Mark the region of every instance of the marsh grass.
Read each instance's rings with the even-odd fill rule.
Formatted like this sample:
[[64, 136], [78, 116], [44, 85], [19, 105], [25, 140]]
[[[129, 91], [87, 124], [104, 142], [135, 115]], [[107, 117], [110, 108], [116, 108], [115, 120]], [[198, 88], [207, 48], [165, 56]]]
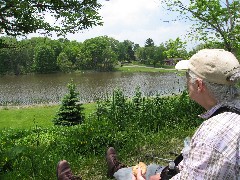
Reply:
[[[1, 115], [6, 119], [0, 123], [6, 128], [1, 127], [0, 136], [0, 152], [2, 156], [0, 158], [0, 179], [56, 179], [56, 166], [59, 160], [64, 159], [69, 161], [73, 171], [77, 174], [81, 174], [84, 179], [107, 180], [106, 175], [107, 168], [105, 161], [105, 152], [109, 146], [114, 146], [118, 152], [119, 157], [121, 161], [130, 166], [134, 165], [139, 161], [143, 161], [147, 163], [154, 163], [167, 164], [165, 162], [153, 157], [174, 158], [169, 152], [171, 151], [179, 153], [183, 146], [184, 137], [191, 136], [196, 128], [201, 122], [196, 117], [202, 110], [190, 100], [185, 92], [181, 96], [163, 97], [142, 97], [140, 92], [136, 91], [135, 98], [128, 100], [120, 90], [114, 92], [113, 96], [107, 100], [102, 100], [93, 105], [91, 104], [85, 105], [86, 119], [83, 124], [71, 127], [54, 126], [50, 124], [51, 120], [58, 107], [37, 107], [14, 109], [8, 109], [0, 110]], [[23, 120], [22, 125], [17, 125], [9, 123], [8, 119], [19, 121]], [[31, 123], [35, 121], [39, 123]]]

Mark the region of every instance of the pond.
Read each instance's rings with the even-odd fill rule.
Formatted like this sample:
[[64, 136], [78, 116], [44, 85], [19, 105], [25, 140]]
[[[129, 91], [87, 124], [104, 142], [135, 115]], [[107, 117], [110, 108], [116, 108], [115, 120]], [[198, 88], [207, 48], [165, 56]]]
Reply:
[[60, 103], [64, 95], [68, 93], [67, 86], [72, 78], [77, 87], [77, 91], [81, 94], [79, 95], [81, 103], [92, 102], [102, 98], [111, 97], [113, 91], [120, 88], [127, 97], [133, 97], [138, 86], [143, 96], [154, 96], [158, 94], [165, 95], [177, 94], [181, 92], [185, 89], [185, 76], [180, 76], [176, 73], [144, 72], [133, 73], [125, 72], [85, 72], [83, 73], [78, 73], [66, 74], [62, 73], [50, 74], [37, 74], [31, 75], [9, 76], [4, 76], [0, 77], [0, 106], [13, 105], [22, 105], [45, 104], [55, 104]]

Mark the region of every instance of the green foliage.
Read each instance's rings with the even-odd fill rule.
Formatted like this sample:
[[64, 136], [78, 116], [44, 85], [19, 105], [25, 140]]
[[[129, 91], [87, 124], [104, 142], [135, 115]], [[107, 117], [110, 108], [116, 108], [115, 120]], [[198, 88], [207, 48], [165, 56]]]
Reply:
[[60, 53], [57, 59], [57, 64], [61, 71], [64, 72], [69, 72], [73, 69], [73, 65], [72, 63], [68, 58], [67, 53], [66, 55], [63, 51], [62, 53]]
[[51, 72], [56, 71], [57, 67], [57, 61], [56, 63], [55, 55], [53, 50], [50, 46], [46, 45], [40, 45], [35, 48], [34, 61], [34, 67], [36, 71], [36, 72], [41, 73], [47, 73]]
[[68, 56], [67, 57], [72, 64], [74, 65], [76, 61], [77, 56], [81, 49], [82, 43], [81, 43], [74, 41], [70, 41], [68, 42], [64, 42], [62, 43], [63, 47], [63, 49], [62, 53], [64, 53]]
[[240, 26], [239, 22], [240, 14], [240, 4], [239, 0], [227, 1], [223, 2], [220, 0], [194, 0], [196, 1], [191, 0], [184, 2], [180, 0], [167, 0], [165, 4], [168, 10], [173, 11], [180, 13], [183, 20], [190, 20], [194, 23], [189, 33], [190, 36], [194, 36], [197, 39], [201, 41], [208, 42], [210, 41], [223, 42], [225, 49], [236, 54], [239, 49], [240, 35], [239, 37], [240, 31]]
[[141, 62], [148, 65], [153, 64], [155, 64], [152, 62], [156, 62], [160, 59], [155, 58], [156, 50], [157, 52], [157, 47], [153, 46], [148, 46], [150, 47], [139, 48], [137, 51], [139, 55], [138, 58], [141, 59]]
[[[69, 161], [74, 172], [79, 173], [87, 179], [106, 179], [106, 165], [104, 161], [104, 155], [108, 146], [114, 146], [130, 166], [140, 160], [147, 162], [146, 154], [151, 153], [165, 155], [171, 150], [180, 152], [182, 145], [182, 140], [187, 136], [191, 135], [193, 130], [201, 123], [196, 116], [203, 110], [190, 100], [185, 92], [181, 96], [163, 97], [158, 96], [154, 97], [142, 97], [140, 89], [136, 89], [135, 95], [133, 99], [126, 98], [121, 90], [116, 90], [111, 98], [107, 100], [99, 102], [96, 112], [89, 115], [83, 123], [78, 125], [69, 127], [57, 126], [46, 128], [35, 126], [31, 129], [27, 130], [16, 130], [8, 128], [0, 131], [0, 179], [47, 179], [56, 179], [56, 166], [59, 160], [66, 159]], [[100, 173], [100, 177], [96, 177], [97, 175], [93, 168], [102, 167], [96, 172]], [[86, 169], [91, 169], [90, 173], [86, 173]], [[74, 90], [74, 84], [70, 88]]]
[[101, 102], [98, 103], [97, 110], [98, 120], [107, 119], [114, 124], [114, 131], [124, 130], [129, 129], [137, 129], [141, 131], [153, 132], [157, 132], [167, 127], [170, 128], [177, 128], [180, 126], [186, 128], [190, 126], [197, 126], [201, 123], [196, 117], [203, 109], [198, 105], [194, 102], [189, 99], [187, 93], [185, 92], [180, 96], [173, 96], [161, 97], [157, 95], [155, 98], [143, 97], [141, 96], [141, 92], [137, 88], [135, 95], [132, 100], [127, 100], [122, 91], [118, 90], [113, 93], [112, 100]]
[[0, 73], [1, 75], [6, 74], [7, 74], [10, 69], [9, 63], [10, 59], [10, 57], [9, 52], [3, 49], [0, 49]]
[[56, 115], [53, 120], [54, 124], [56, 125], [71, 126], [83, 123], [84, 119], [83, 108], [81, 103], [79, 103], [79, 101], [78, 97], [79, 93], [77, 92], [76, 91], [76, 84], [73, 83], [73, 79], [67, 86], [69, 91], [69, 94], [66, 94], [63, 98], [62, 103]]
[[44, 73], [61, 72], [69, 72], [85, 70], [108, 71], [113, 71], [120, 63], [131, 62], [135, 60], [143, 64], [158, 67], [164, 67], [164, 61], [167, 57], [171, 57], [175, 58], [180, 57], [182, 58], [188, 56], [185, 50], [185, 43], [178, 38], [174, 41], [173, 40], [163, 43], [158, 46], [153, 45], [145, 47], [141, 47], [137, 44], [128, 40], [121, 42], [118, 41], [113, 38], [105, 36], [101, 36], [86, 40], [82, 43], [61, 38], [57, 40], [52, 40], [49, 38], [37, 37], [29, 39], [25, 39], [18, 42], [16, 38], [4, 37], [0, 37], [6, 46], [6, 48], [0, 48], [0, 75], [11, 74]]
[[118, 61], [123, 62], [127, 61], [130, 62], [134, 60], [135, 60], [134, 52], [133, 47], [134, 49], [134, 43], [128, 40], [124, 40], [123, 42], [119, 42], [118, 44], [118, 48], [117, 52], [118, 56]]
[[142, 63], [146, 64], [147, 65], [153, 65], [155, 68], [157, 64], [160, 64], [162, 67], [164, 64], [164, 60], [170, 58], [187, 58], [188, 54], [186, 48], [186, 42], [183, 42], [180, 38], [176, 38], [176, 40], [173, 40], [171, 39], [163, 43], [158, 46], [154, 46], [154, 44], [150, 38], [146, 40], [145, 47], [141, 47], [137, 49], [135, 55], [136, 55], [136, 59]]
[[99, 36], [101, 37], [92, 38], [84, 41], [81, 50], [78, 55], [76, 62], [76, 66], [80, 69], [91, 69], [103, 71], [111, 71], [114, 67], [117, 61], [117, 56], [115, 51], [114, 50], [115, 43], [113, 43], [112, 38], [110, 38], [106, 36]]
[[28, 66], [29, 58], [29, 57], [27, 54], [27, 49], [21, 47], [21, 43], [18, 43], [16, 39], [17, 38], [5, 37], [1, 37], [0, 40], [3, 44], [4, 42], [4, 47], [0, 48], [0, 74], [14, 74], [18, 75], [19, 74], [27, 69], [30, 71], [31, 70], [31, 66]]
[[145, 47], [153, 47], [154, 46], [154, 42], [153, 39], [149, 38], [148, 38], [145, 43]]
[[174, 40], [171, 39], [169, 40], [165, 43], [166, 51], [164, 51], [164, 56], [165, 54], [167, 58], [186, 58], [187, 54], [186, 47], [186, 42], [184, 42], [179, 38], [177, 38]]
[[[5, 33], [12, 36], [25, 35], [29, 33], [33, 33], [39, 30], [42, 30], [41, 33], [46, 33], [48, 34], [54, 31], [59, 35], [64, 35], [67, 33], [73, 33], [94, 26], [98, 25], [102, 25], [101, 19], [97, 11], [102, 7], [96, 0], [86, 1], [77, 1], [73, 0], [63, 1], [53, 1], [43, 0], [39, 1], [25, 0], [26, 1], [18, 0], [9, 0], [7, 1], [1, 1], [0, 15], [1, 19], [0, 24], [1, 33]], [[46, 14], [50, 15], [51, 17], [55, 19], [57, 23], [52, 24], [46, 21]]]

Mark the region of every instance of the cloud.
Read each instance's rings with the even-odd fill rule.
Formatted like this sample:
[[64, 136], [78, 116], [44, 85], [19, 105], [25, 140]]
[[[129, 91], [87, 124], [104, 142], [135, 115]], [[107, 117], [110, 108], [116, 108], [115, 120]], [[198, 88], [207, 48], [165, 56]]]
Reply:
[[152, 14], [156, 11], [157, 3], [151, 0], [113, 0], [110, 2], [109, 0], [109, 4], [105, 4], [103, 7], [102, 11], [100, 12], [103, 17], [104, 23], [106, 26], [115, 27], [129, 28], [130, 30], [133, 28], [135, 29], [144, 25], [147, 25], [150, 21]]
[[187, 34], [187, 30], [191, 27], [189, 23], [171, 22], [164, 22], [173, 19], [176, 17], [176, 13], [168, 12], [162, 8], [161, 1], [159, 0], [108, 0], [110, 1], [103, 0], [99, 0], [103, 5], [99, 12], [103, 19], [104, 25], [96, 27], [77, 33], [73, 34], [67, 34], [67, 38], [71, 40], [76, 40], [82, 42], [87, 39], [105, 35], [111, 37], [120, 41], [129, 40], [143, 47], [147, 38], [152, 38], [156, 46], [170, 39], [175, 39], [178, 37], [185, 39], [184, 35]]

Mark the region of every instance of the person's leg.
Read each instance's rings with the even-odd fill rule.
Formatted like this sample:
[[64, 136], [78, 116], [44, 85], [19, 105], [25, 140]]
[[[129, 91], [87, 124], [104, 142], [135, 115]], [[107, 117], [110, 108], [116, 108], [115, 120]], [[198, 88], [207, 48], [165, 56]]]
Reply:
[[150, 164], [149, 166], [148, 164], [146, 175], [146, 180], [147, 180], [152, 176], [158, 173], [162, 173], [161, 172], [164, 168], [164, 166], [162, 166], [155, 164]]
[[116, 180], [132, 180], [132, 167], [128, 167], [126, 168], [122, 168], [115, 172], [114, 175], [113, 175]]
[[79, 176], [73, 175], [73, 174], [70, 167], [69, 163], [65, 160], [62, 160], [61, 162], [60, 160], [57, 166], [57, 180], [81, 180], [83, 179]]
[[[128, 167], [119, 161], [117, 158], [116, 150], [112, 147], [111, 147], [107, 150], [106, 159], [108, 167], [107, 177], [112, 179], [114, 178], [118, 180], [131, 180], [132, 178], [132, 167]], [[155, 164], [151, 164], [147, 167], [146, 178], [149, 179], [149, 177], [158, 173], [164, 168], [160, 166]]]
[[[132, 167], [127, 167], [129, 168], [122, 168], [115, 172], [113, 176], [116, 178], [114, 179], [121, 180], [131, 180], [132, 178]], [[160, 166], [156, 164], [151, 164], [147, 166], [146, 179], [147, 180], [149, 180], [150, 176], [152, 176], [156, 174], [156, 173], [160, 173], [164, 167]]]
[[119, 161], [118, 162], [116, 151], [113, 147], [110, 147], [107, 151], [106, 155], [107, 167], [108, 165], [107, 177], [113, 179], [114, 177], [114, 173], [118, 171], [120, 169], [127, 167], [126, 165], [125, 165]]

